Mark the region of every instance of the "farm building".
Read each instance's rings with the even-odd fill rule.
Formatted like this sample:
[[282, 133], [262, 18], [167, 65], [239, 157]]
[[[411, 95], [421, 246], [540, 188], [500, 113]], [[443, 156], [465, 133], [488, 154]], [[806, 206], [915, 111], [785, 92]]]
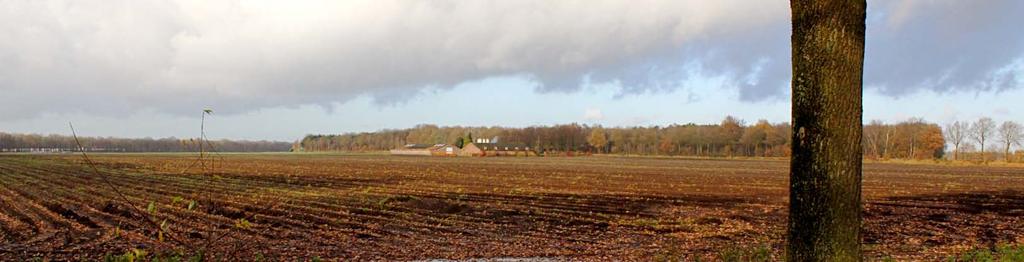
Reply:
[[390, 150], [391, 155], [414, 156], [455, 156], [459, 155], [460, 149], [453, 145], [441, 144], [430, 145], [424, 144], [409, 144], [399, 149], [394, 149]]
[[531, 147], [521, 143], [499, 143], [498, 137], [492, 138], [479, 138], [474, 140], [470, 143], [464, 145], [461, 149], [453, 145], [443, 144], [408, 144], [398, 149], [394, 149], [390, 150], [391, 155], [408, 156], [538, 156], [537, 152], [533, 151]]
[[461, 150], [460, 155], [465, 156], [537, 156], [536, 152], [532, 151], [530, 147], [523, 144], [511, 143], [481, 143], [475, 142], [465, 145]]

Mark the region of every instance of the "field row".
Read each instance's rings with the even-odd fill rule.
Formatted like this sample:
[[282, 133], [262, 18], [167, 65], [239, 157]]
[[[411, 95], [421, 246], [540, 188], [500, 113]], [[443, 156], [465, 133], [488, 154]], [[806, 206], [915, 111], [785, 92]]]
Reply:
[[[583, 259], [620, 258], [648, 258], [673, 253], [718, 256], [724, 250], [766, 247], [775, 256], [779, 256], [786, 215], [786, 161], [619, 158], [596, 157], [578, 158], [461, 159], [372, 156], [288, 155], [225, 155], [206, 169], [195, 168], [192, 155], [96, 155], [100, 174], [96, 174], [76, 156], [0, 156], [0, 260], [39, 257], [63, 259], [91, 258], [136, 248], [159, 251], [200, 250], [218, 257], [399, 259], [507, 257], [557, 257]], [[974, 247], [1024, 242], [1024, 230], [1014, 226], [1024, 222], [1024, 169], [920, 165], [871, 164], [865, 167], [865, 243], [873, 257], [937, 258]]]

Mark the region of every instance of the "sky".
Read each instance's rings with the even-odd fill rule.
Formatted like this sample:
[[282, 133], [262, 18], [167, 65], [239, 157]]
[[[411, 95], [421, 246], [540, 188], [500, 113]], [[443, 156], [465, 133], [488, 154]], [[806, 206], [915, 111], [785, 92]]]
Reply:
[[[570, 123], [612, 126], [665, 125], [676, 123], [716, 123], [729, 114], [753, 123], [762, 118], [776, 123], [790, 120], [789, 8], [787, 1], [687, 1], [569, 1], [177, 1], [167, 0], [47, 1], [0, 0], [0, 132], [69, 134], [68, 123], [73, 121], [80, 135], [128, 137], [196, 137], [203, 108], [211, 108], [215, 113], [207, 118], [207, 134], [212, 138], [292, 141], [312, 133], [346, 133], [411, 127], [420, 124], [514, 127]], [[1024, 20], [1024, 0], [960, 1], [948, 0], [868, 1], [864, 80], [864, 119], [896, 122], [915, 117], [942, 124], [988, 116], [997, 121], [1024, 121], [1024, 35], [1018, 28]]]

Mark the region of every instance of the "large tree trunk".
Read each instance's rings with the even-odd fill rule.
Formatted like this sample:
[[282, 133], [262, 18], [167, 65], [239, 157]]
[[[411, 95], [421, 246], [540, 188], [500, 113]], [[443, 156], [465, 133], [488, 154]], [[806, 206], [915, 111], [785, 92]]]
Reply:
[[793, 138], [790, 177], [790, 201], [786, 256], [789, 261], [860, 261], [862, 133], [862, 80], [864, 49], [866, 4], [865, 0], [792, 0], [792, 104]]

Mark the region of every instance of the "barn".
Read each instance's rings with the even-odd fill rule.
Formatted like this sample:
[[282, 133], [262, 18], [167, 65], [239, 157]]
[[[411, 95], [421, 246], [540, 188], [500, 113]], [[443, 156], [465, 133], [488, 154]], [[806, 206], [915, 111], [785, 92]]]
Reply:
[[453, 145], [439, 144], [431, 149], [431, 156], [449, 156], [454, 157], [460, 155], [461, 149]]
[[426, 144], [407, 144], [401, 148], [390, 150], [391, 155], [408, 156], [455, 156], [459, 155], [460, 149], [456, 146], [444, 144], [436, 144], [432, 145]]
[[417, 156], [430, 156], [431, 152], [430, 148], [434, 146], [430, 145], [424, 144], [407, 144], [401, 148], [395, 149], [390, 150], [391, 155]]
[[532, 149], [524, 144], [514, 143], [479, 143], [475, 142], [465, 145], [461, 150], [461, 155], [464, 156], [537, 156], [536, 152], [530, 150]]

